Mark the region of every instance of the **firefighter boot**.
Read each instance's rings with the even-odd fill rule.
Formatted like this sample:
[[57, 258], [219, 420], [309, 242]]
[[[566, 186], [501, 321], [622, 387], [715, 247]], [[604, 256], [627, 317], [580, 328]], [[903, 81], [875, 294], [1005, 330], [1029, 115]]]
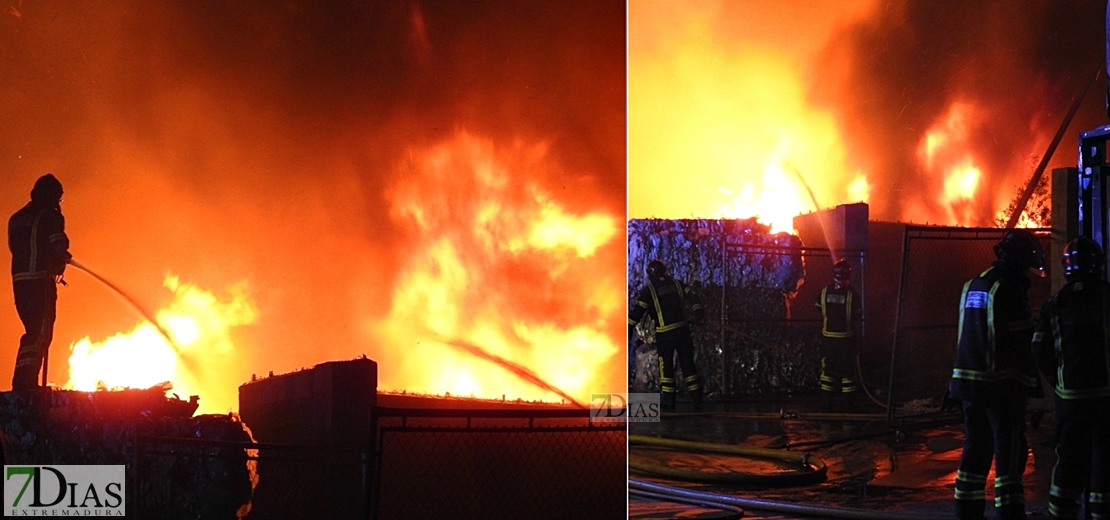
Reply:
[[675, 408], [676, 394], [672, 392], [662, 392], [661, 395], [661, 412], [674, 412]]

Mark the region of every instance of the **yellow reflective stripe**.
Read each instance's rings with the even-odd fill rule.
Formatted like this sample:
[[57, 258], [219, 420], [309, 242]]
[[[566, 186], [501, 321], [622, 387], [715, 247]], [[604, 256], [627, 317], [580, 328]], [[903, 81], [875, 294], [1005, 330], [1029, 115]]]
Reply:
[[43, 270], [38, 272], [24, 273], [13, 274], [13, 281], [18, 281], [40, 279], [47, 278], [51, 275]]
[[656, 332], [665, 332], [677, 329], [686, 326], [687, 322], [683, 321], [679, 321], [681, 322], [674, 323], [666, 326], [662, 326], [656, 327]]
[[957, 337], [957, 341], [960, 341], [963, 337], [963, 333], [966, 310], [966, 305], [967, 297], [971, 283], [970, 280], [964, 284], [961, 295], [960, 302], [960, 311], [958, 323]]
[[1018, 369], [1009, 369], [998, 372], [986, 372], [977, 370], [962, 368], [954, 368], [951, 376], [955, 379], [962, 379], [975, 381], [994, 382], [1000, 381], [1011, 377], [1026, 386], [1037, 386], [1037, 380], [1030, 376], [1023, 374]]
[[1110, 397], [1110, 388], [1078, 389], [1070, 389], [1062, 388], [1063, 383], [1061, 379], [1058, 383], [1055, 391], [1056, 395], [1065, 400], [1094, 398], [1101, 397]]
[[1021, 484], [1021, 475], [1003, 475], [1005, 476], [995, 477], [995, 487], [1002, 487], [1008, 485]]
[[996, 344], [996, 336], [994, 318], [994, 308], [995, 294], [1000, 286], [1000, 281], [996, 281], [992, 286], [988, 293], [987, 306], [987, 315], [988, 339], [986, 351], [986, 357], [987, 365], [992, 371], [996, 368], [995, 364]]
[[632, 319], [633, 318], [628, 318], [628, 324], [631, 325], [637, 325], [639, 322]]
[[1062, 488], [1056, 485], [1052, 485], [1049, 492], [1051, 496], [1061, 498], [1072, 501], [1078, 501], [1082, 495], [1082, 490], [1077, 490], [1065, 488]]
[[976, 484], [985, 485], [987, 479], [987, 475], [976, 474], [959, 470], [957, 472], [957, 480], [965, 482], [972, 484]]
[[50, 242], [55, 242], [65, 238], [65, 233], [63, 232], [59, 232], [61, 233], [56, 233], [49, 236], [48, 238]]
[[956, 489], [953, 497], [957, 500], [985, 500], [985, 490], [968, 490]]
[[31, 228], [30, 239], [30, 254], [28, 268], [28, 272], [34, 272], [35, 270], [38, 251], [37, 250], [37, 240], [38, 226], [42, 216], [46, 212], [47, 208], [43, 208], [36, 214]]
[[1011, 504], [1024, 504], [1025, 502], [1023, 493], [1011, 493], [995, 497], [995, 506], [1000, 507]]

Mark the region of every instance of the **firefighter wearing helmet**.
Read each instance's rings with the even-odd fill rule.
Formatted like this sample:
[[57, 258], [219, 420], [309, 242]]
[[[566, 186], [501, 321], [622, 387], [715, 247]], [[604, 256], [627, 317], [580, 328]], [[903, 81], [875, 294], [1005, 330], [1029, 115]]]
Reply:
[[71, 257], [68, 251], [69, 241], [64, 229], [64, 220], [60, 208], [62, 185], [52, 174], [45, 174], [37, 180], [31, 192], [31, 201], [9, 218], [8, 235], [9, 248], [12, 255], [12, 273], [14, 297], [18, 315], [25, 329], [20, 341], [13, 378], [13, 390], [24, 391], [37, 387], [39, 374], [51, 342], [56, 313], [57, 289], [56, 284], [60, 283], [66, 266]]
[[822, 317], [822, 326], [820, 386], [825, 410], [831, 410], [834, 397], [844, 397], [846, 409], [852, 408], [854, 394], [857, 390], [855, 375], [855, 361], [856, 357], [855, 336], [856, 326], [862, 313], [860, 298], [851, 285], [852, 267], [846, 260], [841, 259], [835, 263], [832, 270], [833, 282], [821, 290], [816, 301], [816, 306]]
[[965, 438], [955, 485], [955, 508], [959, 519], [984, 519], [985, 489], [993, 458], [995, 468], [994, 495], [999, 519], [1026, 519], [1022, 478], [1027, 456], [1025, 437], [1025, 411], [1027, 398], [1041, 396], [1041, 389], [1031, 348], [1034, 330], [1027, 294], [1030, 284], [1028, 272], [1033, 269], [1043, 276], [1044, 252], [1036, 237], [1027, 230], [1011, 230], [994, 247], [996, 259], [990, 267], [964, 285], [961, 296], [956, 357], [947, 397], [962, 402]]
[[1081, 498], [1085, 489], [1089, 492], [1088, 514], [1095, 518], [1110, 518], [1110, 413], [1110, 336], [1107, 332], [1107, 314], [1110, 310], [1110, 284], [1104, 280], [1105, 256], [1099, 244], [1090, 238], [1081, 236], [1066, 245], [1062, 259], [1066, 283], [1042, 308], [1033, 342], [1033, 353], [1041, 372], [1055, 389], [1056, 437], [1057, 462], [1053, 471], [1048, 510], [1053, 518], [1078, 518]]
[[[674, 411], [677, 389], [674, 362], [676, 352], [681, 366], [686, 390], [690, 393], [696, 407], [700, 407], [702, 396], [701, 379], [694, 361], [693, 344], [688, 322], [700, 320], [704, 311], [696, 295], [686, 286], [668, 274], [666, 265], [658, 259], [651, 261], [647, 267], [648, 283], [643, 287], [631, 308], [628, 321], [629, 338], [635, 338], [635, 326], [647, 315], [655, 321], [655, 338], [658, 356], [661, 390], [661, 404], [664, 411]], [[688, 306], [693, 315], [687, 316]]]

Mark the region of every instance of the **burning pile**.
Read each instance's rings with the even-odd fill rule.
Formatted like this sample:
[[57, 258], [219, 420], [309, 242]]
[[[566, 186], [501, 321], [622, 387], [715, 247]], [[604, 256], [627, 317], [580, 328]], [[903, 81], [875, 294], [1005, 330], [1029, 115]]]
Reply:
[[229, 296], [222, 300], [211, 293], [168, 274], [163, 285], [174, 294], [174, 300], [156, 313], [155, 318], [172, 339], [172, 344], [151, 323], [140, 323], [131, 332], [118, 334], [101, 342], [93, 342], [87, 337], [71, 345], [69, 364], [70, 378], [65, 388], [86, 391], [128, 388], [148, 388], [168, 382], [180, 395], [201, 395], [201, 411], [226, 411], [236, 409], [236, 389], [239, 383], [225, 366], [236, 361], [236, 349], [230, 332], [235, 327], [250, 324], [255, 320], [256, 311], [249, 298], [245, 284], [239, 284], [228, 289]]
[[[393, 290], [391, 311], [372, 331], [382, 344], [391, 346], [380, 354], [381, 388], [489, 398], [557, 399], [562, 392], [584, 403], [592, 392], [618, 391], [621, 373], [607, 370], [617, 352], [622, 301], [612, 289], [623, 279], [618, 214], [609, 214], [578, 191], [573, 198], [544, 187], [555, 178], [573, 177], [549, 158], [546, 144], [502, 146], [464, 131], [431, 147], [413, 149], [401, 171], [403, 178], [389, 193], [392, 217], [412, 233], [412, 246], [401, 254], [406, 260]], [[527, 367], [537, 378], [562, 391], [555, 393], [513, 367]]]

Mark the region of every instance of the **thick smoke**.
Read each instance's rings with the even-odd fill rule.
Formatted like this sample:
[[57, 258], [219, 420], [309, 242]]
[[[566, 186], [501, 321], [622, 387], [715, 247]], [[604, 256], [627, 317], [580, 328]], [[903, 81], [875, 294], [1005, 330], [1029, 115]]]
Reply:
[[[992, 225], [996, 214], [1013, 196], [1015, 187], [1026, 183], [1076, 96], [1098, 68], [1105, 68], [1105, 2], [1087, 1], [985, 2], [926, 2], [896, 0], [877, 2], [870, 15], [837, 32], [810, 68], [810, 97], [836, 114], [850, 156], [872, 181], [870, 204], [873, 219], [907, 220], [906, 207], [923, 209], [925, 214], [940, 215], [935, 194], [944, 193], [944, 178], [923, 168], [918, 151], [926, 131], [946, 118], [951, 105], [961, 102], [974, 109], [963, 131], [966, 143], [983, 175], [975, 198], [968, 203], [966, 225]], [[1048, 167], [1075, 166], [1078, 133], [1106, 123], [1104, 99], [1106, 70], [1091, 88]]]
[[[244, 355], [230, 368], [245, 382], [252, 373], [283, 372], [364, 353], [374, 359], [385, 346], [371, 343], [363, 328], [389, 312], [391, 290], [412, 235], [390, 218], [386, 192], [400, 180], [408, 151], [430, 147], [463, 131], [499, 143], [544, 144], [564, 177], [536, 179], [570, 212], [624, 215], [625, 93], [625, 2], [319, 2], [294, 0], [282, 2], [29, 1], [9, 3], [0, 18], [0, 184], [0, 207], [12, 213], [26, 202], [35, 177], [53, 171], [66, 186], [63, 207], [75, 257], [155, 308], [172, 297], [161, 285], [167, 271], [218, 294], [244, 279], [259, 313], [255, 324], [238, 330], [237, 345]], [[68, 344], [82, 337], [101, 338], [133, 328], [138, 316], [92, 279], [70, 271], [69, 286], [60, 290], [59, 315], [51, 357], [50, 380], [64, 382]], [[11, 373], [21, 328], [13, 306], [0, 314], [0, 382]], [[622, 239], [607, 244], [614, 271], [623, 274]], [[618, 345], [623, 332], [618, 315], [608, 333]], [[623, 380], [623, 371], [613, 373], [613, 388]]]

